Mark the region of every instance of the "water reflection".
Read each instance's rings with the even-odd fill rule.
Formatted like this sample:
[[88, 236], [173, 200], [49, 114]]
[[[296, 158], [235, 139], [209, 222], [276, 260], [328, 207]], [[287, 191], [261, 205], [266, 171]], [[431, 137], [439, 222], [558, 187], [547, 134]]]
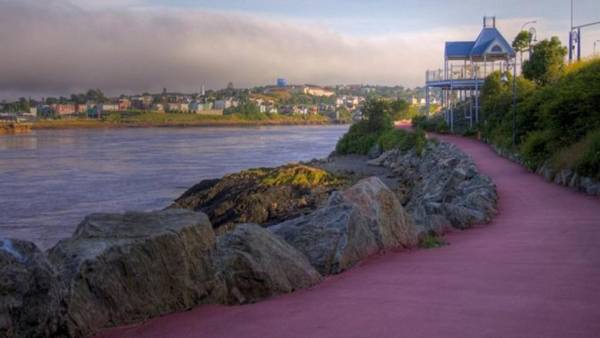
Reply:
[[36, 131], [31, 134], [0, 137], [0, 237], [11, 237], [33, 240], [45, 249], [70, 234], [85, 214], [102, 211], [150, 210], [164, 207], [191, 185], [205, 178], [217, 177], [249, 167], [272, 166], [294, 161], [323, 157], [332, 151], [338, 138], [347, 130], [347, 126], [288, 126], [255, 128], [206, 128], [174, 129], [170, 128]]

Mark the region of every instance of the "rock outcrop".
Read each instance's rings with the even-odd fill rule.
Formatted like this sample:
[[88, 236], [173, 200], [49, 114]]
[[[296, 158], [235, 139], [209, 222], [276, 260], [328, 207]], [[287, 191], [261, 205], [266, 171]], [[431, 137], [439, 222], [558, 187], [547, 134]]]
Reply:
[[33, 243], [19, 240], [0, 239], [0, 337], [47, 337], [62, 336], [64, 332], [65, 316], [61, 305], [62, 291], [56, 273], [44, 254]]
[[87, 336], [98, 328], [134, 322], [176, 311], [185, 310], [202, 303], [223, 303], [226, 293], [224, 283], [217, 273], [211, 257], [215, 246], [215, 235], [207, 215], [186, 210], [167, 210], [167, 211], [143, 213], [133, 212], [121, 214], [93, 214], [85, 218], [72, 237], [61, 241], [49, 251], [49, 259], [56, 267], [66, 287], [65, 303], [67, 307], [69, 334], [73, 336]]
[[218, 233], [223, 233], [233, 228], [235, 224], [244, 223], [254, 223], [265, 225], [277, 223], [313, 211], [325, 201], [333, 189], [343, 185], [344, 180], [321, 169], [305, 165], [296, 164], [275, 168], [264, 168], [248, 170], [225, 176], [221, 179], [205, 180], [194, 186], [175, 201], [171, 208], [183, 208], [205, 212], [209, 217]]
[[325, 206], [308, 215], [303, 216], [269, 227], [270, 231], [279, 236], [307, 256], [312, 265], [323, 275], [339, 273], [351, 267], [361, 260], [382, 250], [400, 246], [410, 247], [416, 244], [416, 236], [411, 224], [404, 215], [402, 207], [393, 194], [378, 178], [373, 177], [361, 181], [343, 193], [334, 192]]
[[370, 177], [362, 180], [353, 186], [343, 191], [341, 194], [345, 200], [350, 202], [357, 206], [363, 214], [371, 220], [372, 230], [380, 248], [384, 249], [388, 249], [400, 247], [414, 247], [417, 243], [417, 237], [416, 230], [410, 219], [410, 217], [404, 209], [396, 196], [381, 180], [376, 177]]
[[311, 265], [305, 256], [287, 243], [267, 230], [257, 224], [240, 224], [232, 231], [218, 238], [215, 260], [226, 282], [228, 293], [227, 302], [231, 304], [254, 302], [276, 294], [286, 293], [314, 285], [321, 281], [321, 276]]
[[397, 149], [386, 152], [376, 159], [368, 162], [372, 165], [385, 166], [392, 169], [409, 192], [405, 200], [405, 207], [415, 224], [420, 235], [431, 232], [442, 233], [453, 227], [462, 229], [467, 228], [474, 224], [488, 222], [496, 212], [497, 194], [493, 182], [487, 177], [480, 174], [472, 160], [455, 146], [447, 143], [439, 142], [429, 142], [421, 156], [417, 155], [414, 150], [404, 152]]

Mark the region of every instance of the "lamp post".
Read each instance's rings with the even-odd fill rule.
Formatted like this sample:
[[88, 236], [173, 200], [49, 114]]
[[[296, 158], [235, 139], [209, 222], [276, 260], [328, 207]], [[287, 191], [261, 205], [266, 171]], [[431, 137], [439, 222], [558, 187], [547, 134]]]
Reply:
[[[529, 31], [530, 34], [528, 44], [528, 50], [529, 58], [531, 55], [531, 47], [532, 37], [536, 34], [536, 30], [533, 26]], [[535, 24], [538, 22], [535, 20], [531, 20], [533, 21], [528, 21], [524, 23], [521, 27], [520, 32], [524, 31], [526, 27], [526, 26]], [[520, 54], [520, 58], [521, 68], [523, 64], [523, 52], [521, 49]]]
[[596, 56], [596, 47], [598, 42], [600, 42], [600, 38], [599, 40], [594, 41], [593, 48], [593, 56]]

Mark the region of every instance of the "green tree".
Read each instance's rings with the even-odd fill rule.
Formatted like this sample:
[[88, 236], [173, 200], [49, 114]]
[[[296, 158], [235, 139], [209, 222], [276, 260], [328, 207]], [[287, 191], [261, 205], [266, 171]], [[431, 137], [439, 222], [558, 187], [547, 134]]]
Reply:
[[515, 50], [522, 53], [522, 52], [527, 50], [531, 42], [532, 36], [532, 35], [529, 31], [523, 30], [524, 31], [520, 31], [513, 41], [512, 46]]
[[101, 103], [105, 102], [107, 98], [106, 97], [103, 92], [99, 89], [91, 89], [86, 92], [85, 97], [86, 100], [92, 101], [96, 102]]
[[567, 53], [567, 48], [562, 46], [558, 37], [553, 37], [549, 40], [545, 39], [534, 46], [530, 59], [523, 64], [523, 74], [526, 78], [539, 84], [544, 85], [556, 81], [563, 73], [565, 64], [564, 59]]
[[400, 99], [396, 99], [398, 100], [395, 100], [390, 103], [390, 107], [391, 113], [393, 120], [399, 120], [408, 118], [408, 114], [410, 106], [410, 105], [406, 100]]
[[382, 99], [374, 98], [369, 98], [364, 102], [362, 110], [364, 116], [366, 120], [367, 130], [375, 133], [382, 132], [393, 128], [393, 124], [391, 116], [389, 103]]

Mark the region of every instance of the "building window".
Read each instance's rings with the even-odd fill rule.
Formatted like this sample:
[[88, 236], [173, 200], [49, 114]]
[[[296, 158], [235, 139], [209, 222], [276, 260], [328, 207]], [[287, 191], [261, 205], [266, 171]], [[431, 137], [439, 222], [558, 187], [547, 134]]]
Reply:
[[494, 45], [491, 50], [492, 53], [501, 53], [503, 52], [502, 48], [498, 45]]

